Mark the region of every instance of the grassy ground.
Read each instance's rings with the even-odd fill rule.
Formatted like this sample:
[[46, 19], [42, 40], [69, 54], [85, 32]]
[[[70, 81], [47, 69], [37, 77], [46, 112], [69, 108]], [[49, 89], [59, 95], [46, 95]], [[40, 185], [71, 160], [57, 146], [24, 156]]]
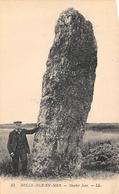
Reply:
[[[108, 132], [106, 129], [106, 131], [92, 130], [87, 130], [85, 133], [83, 141], [84, 142], [82, 150], [83, 150], [83, 159], [84, 157], [83, 167], [85, 172], [83, 176], [86, 177], [98, 177], [100, 176], [104, 178], [111, 177], [118, 173], [119, 171], [119, 134], [118, 130], [114, 132], [111, 132], [114, 130]], [[12, 171], [11, 164], [11, 159], [9, 156], [7, 148], [7, 143], [10, 130], [7, 130], [4, 129], [0, 130], [0, 175], [10, 175]], [[30, 135], [26, 136], [28, 137], [29, 144], [32, 150], [32, 148], [34, 135]]]
[[[87, 131], [84, 136], [83, 152], [84, 160], [84, 169], [87, 169], [88, 171], [93, 170], [97, 172], [101, 172], [103, 178], [104, 177], [108, 175], [111, 176], [115, 174], [113, 173], [118, 173], [119, 171], [119, 133], [117, 132], [111, 132], [110, 129], [108, 133], [107, 129], [105, 133], [105, 131], [95, 131], [89, 130], [91, 131]], [[103, 175], [102, 173], [103, 171], [104, 173]]]

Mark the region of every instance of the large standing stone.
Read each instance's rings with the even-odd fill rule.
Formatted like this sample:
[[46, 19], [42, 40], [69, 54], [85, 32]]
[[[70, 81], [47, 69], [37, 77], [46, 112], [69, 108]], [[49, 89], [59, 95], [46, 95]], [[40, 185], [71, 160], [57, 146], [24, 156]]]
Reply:
[[92, 101], [95, 77], [95, 71], [97, 63], [97, 49], [96, 42], [92, 28], [92, 24], [88, 21], [76, 10], [72, 9], [68, 9], [61, 14], [57, 22], [55, 29], [55, 37], [54, 42], [49, 54], [47, 62], [47, 68], [43, 78], [42, 89], [42, 97], [40, 105], [40, 111], [39, 115], [38, 120], [41, 124], [42, 130], [39, 130], [35, 135], [33, 149], [33, 156], [32, 171], [34, 175], [42, 176], [59, 175], [75, 175], [79, 174], [81, 167], [82, 162], [81, 145], [84, 132], [84, 128], [87, 118], [88, 114], [90, 110]]

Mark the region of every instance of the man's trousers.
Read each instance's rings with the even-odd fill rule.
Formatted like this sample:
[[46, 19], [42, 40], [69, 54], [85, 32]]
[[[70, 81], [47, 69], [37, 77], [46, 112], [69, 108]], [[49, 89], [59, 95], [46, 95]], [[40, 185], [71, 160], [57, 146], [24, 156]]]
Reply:
[[27, 168], [27, 154], [24, 148], [22, 149], [16, 149], [15, 154], [14, 152], [14, 157], [12, 158], [13, 172], [15, 176], [19, 175], [19, 160], [21, 160], [21, 165], [22, 169], [21, 167], [22, 173], [23, 175], [26, 174]]

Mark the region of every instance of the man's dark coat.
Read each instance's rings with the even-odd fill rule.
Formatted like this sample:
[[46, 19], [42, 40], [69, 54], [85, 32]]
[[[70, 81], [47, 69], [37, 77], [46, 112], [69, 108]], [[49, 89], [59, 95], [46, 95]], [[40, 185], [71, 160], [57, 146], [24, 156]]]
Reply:
[[[8, 150], [11, 155], [12, 151], [14, 153], [16, 149], [17, 145], [17, 133], [14, 129], [14, 131], [10, 132], [7, 146]], [[26, 134], [31, 134], [35, 133], [38, 129], [39, 128], [35, 128], [30, 130], [24, 129], [22, 129], [21, 133], [23, 146], [27, 154], [28, 153], [29, 155], [30, 151], [30, 150], [26, 136]]]

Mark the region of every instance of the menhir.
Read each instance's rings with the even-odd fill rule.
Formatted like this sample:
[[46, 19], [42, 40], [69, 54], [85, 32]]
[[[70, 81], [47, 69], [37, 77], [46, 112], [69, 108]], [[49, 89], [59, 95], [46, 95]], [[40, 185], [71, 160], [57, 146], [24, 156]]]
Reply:
[[41, 125], [41, 129], [35, 134], [33, 149], [32, 173], [37, 176], [42, 176], [46, 177], [53, 176], [75, 176], [79, 175], [81, 169], [82, 159], [81, 148], [83, 136], [85, 129], [85, 125], [89, 111], [90, 111], [93, 94], [95, 77], [95, 73], [97, 62], [97, 48], [93, 30], [91, 22], [87, 21], [77, 10], [69, 9], [61, 13], [57, 22], [55, 29], [55, 38], [48, 57], [47, 64], [47, 68], [43, 78], [42, 89], [42, 97], [40, 105], [40, 111], [38, 121]]

